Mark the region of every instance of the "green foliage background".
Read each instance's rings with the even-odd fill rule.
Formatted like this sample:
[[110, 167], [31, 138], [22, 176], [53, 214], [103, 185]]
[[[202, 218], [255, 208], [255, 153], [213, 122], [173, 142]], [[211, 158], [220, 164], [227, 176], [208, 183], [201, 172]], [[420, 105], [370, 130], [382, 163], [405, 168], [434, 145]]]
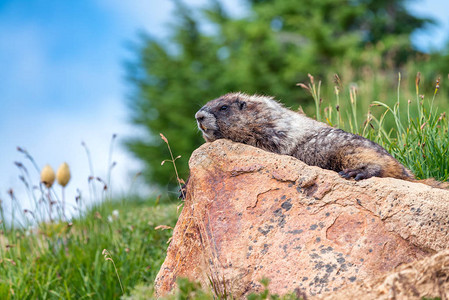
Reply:
[[[193, 10], [178, 0], [169, 41], [163, 41], [144, 35], [136, 51], [137, 57], [128, 67], [128, 75], [134, 91], [129, 103], [132, 122], [146, 133], [142, 136], [129, 138], [126, 145], [131, 152], [145, 164], [144, 175], [149, 183], [164, 185], [176, 183], [175, 175], [170, 166], [159, 164], [170, 156], [166, 145], [159, 137], [160, 131], [167, 137], [175, 156], [183, 156], [177, 163], [181, 178], [186, 178], [188, 173], [188, 159], [192, 151], [204, 142], [195, 124], [194, 114], [206, 102], [228, 92], [237, 91], [272, 95], [294, 109], [302, 105], [309, 115], [313, 117], [313, 100], [306, 92], [297, 87], [296, 83], [306, 81], [308, 72], [331, 84], [334, 73], [339, 73], [343, 83], [364, 86], [361, 104], [357, 108], [359, 114], [366, 113], [368, 105], [374, 100], [395, 101], [397, 97], [389, 95], [396, 90], [398, 71], [402, 71], [404, 79], [413, 82], [417, 70], [421, 70], [427, 90], [431, 89], [436, 77], [449, 71], [449, 56], [443, 53], [423, 54], [413, 49], [410, 40], [411, 33], [432, 21], [412, 16], [406, 9], [404, 0], [245, 0], [249, 13], [243, 18], [231, 18], [218, 0], [210, 0], [207, 7], [201, 10]], [[328, 84], [321, 94], [325, 99], [333, 96], [333, 85]]]

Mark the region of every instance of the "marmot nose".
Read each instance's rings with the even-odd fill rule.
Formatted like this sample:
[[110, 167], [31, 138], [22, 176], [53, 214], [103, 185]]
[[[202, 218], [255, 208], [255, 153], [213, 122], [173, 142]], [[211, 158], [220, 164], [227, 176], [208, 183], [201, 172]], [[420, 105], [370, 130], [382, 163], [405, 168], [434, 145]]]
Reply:
[[195, 115], [196, 120], [199, 122], [203, 121], [205, 119], [205, 115], [203, 111], [202, 113], [201, 109], [200, 111], [198, 111]]

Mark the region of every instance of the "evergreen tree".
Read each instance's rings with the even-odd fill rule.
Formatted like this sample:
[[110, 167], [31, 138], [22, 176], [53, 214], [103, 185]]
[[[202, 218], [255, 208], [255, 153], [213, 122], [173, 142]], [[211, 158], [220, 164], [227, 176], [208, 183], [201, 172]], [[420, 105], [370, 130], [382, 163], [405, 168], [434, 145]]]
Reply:
[[[411, 16], [404, 8], [404, 0], [322, 0], [318, 1], [298, 0], [247, 0], [250, 10], [247, 17], [236, 19], [229, 17], [218, 0], [211, 0], [208, 8], [199, 15], [180, 1], [175, 1], [177, 7], [176, 20], [169, 42], [165, 43], [147, 36], [143, 39], [136, 63], [130, 65], [128, 72], [134, 91], [130, 104], [132, 122], [143, 130], [147, 135], [129, 139], [126, 144], [129, 150], [145, 164], [144, 176], [148, 182], [164, 185], [176, 183], [174, 173], [168, 165], [161, 166], [161, 161], [170, 157], [167, 148], [159, 136], [160, 131], [168, 138], [175, 156], [181, 155], [183, 159], [176, 161], [181, 177], [186, 178], [188, 173], [187, 161], [192, 151], [203, 142], [201, 135], [197, 129], [194, 114], [206, 102], [228, 92], [237, 91], [273, 95], [290, 105], [299, 104], [304, 98], [304, 93], [294, 85], [306, 79], [308, 74], [325, 74], [343, 60], [348, 59], [359, 65], [365, 63], [360, 58], [367, 44], [384, 43], [386, 51], [393, 49], [405, 60], [411, 52], [409, 37], [412, 31], [423, 26], [426, 20]], [[205, 22], [214, 33], [206, 33], [201, 30]]]

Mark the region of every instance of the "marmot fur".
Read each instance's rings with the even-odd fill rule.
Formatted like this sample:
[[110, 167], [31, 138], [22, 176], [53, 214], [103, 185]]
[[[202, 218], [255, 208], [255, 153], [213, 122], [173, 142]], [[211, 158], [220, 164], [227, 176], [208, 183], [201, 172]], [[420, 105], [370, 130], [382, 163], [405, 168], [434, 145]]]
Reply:
[[411, 181], [415, 181], [412, 172], [401, 164], [379, 145], [363, 137], [343, 131], [314, 120], [301, 113], [287, 109], [271, 97], [254, 95], [252, 96], [241, 93], [229, 93], [204, 105], [195, 115], [199, 128], [202, 132], [204, 139], [208, 142], [223, 138], [257, 147], [271, 152], [293, 156], [310, 165], [336, 171], [344, 178], [357, 180], [366, 179], [374, 176], [381, 177], [392, 177]]

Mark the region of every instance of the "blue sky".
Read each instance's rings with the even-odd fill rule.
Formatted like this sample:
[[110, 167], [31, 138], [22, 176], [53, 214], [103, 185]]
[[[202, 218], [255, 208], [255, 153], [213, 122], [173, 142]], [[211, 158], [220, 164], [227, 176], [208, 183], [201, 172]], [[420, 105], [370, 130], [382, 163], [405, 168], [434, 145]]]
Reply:
[[[65, 160], [72, 168], [73, 180], [68, 187], [69, 198], [73, 198], [76, 188], [87, 190], [88, 163], [81, 142], [85, 141], [92, 153], [96, 175], [105, 176], [110, 137], [115, 133], [122, 137], [138, 134], [138, 130], [129, 125], [127, 119], [126, 96], [129, 91], [125, 79], [124, 61], [132, 59], [133, 55], [127, 44], [138, 41], [138, 32], [143, 31], [162, 38], [167, 34], [167, 25], [173, 10], [172, 2], [167, 0], [102, 0], [80, 1], [34, 0], [0, 0], [0, 199], [7, 199], [6, 190], [11, 187], [19, 193], [23, 189], [17, 177], [18, 173], [13, 161], [24, 161], [23, 156], [15, 150], [17, 145], [29, 150], [41, 167], [48, 162], [56, 169]], [[449, 33], [449, 6], [446, 0], [413, 1], [410, 7], [416, 15], [435, 17], [442, 24], [414, 34], [414, 42], [424, 50], [441, 48]], [[118, 163], [114, 173], [114, 189], [124, 190], [130, 185], [130, 177], [139, 170], [139, 165], [118, 143], [113, 158]], [[236, 14], [242, 13], [243, 7], [238, 0], [225, 0], [225, 5]], [[207, 0], [184, 0], [191, 5], [201, 7]]]

